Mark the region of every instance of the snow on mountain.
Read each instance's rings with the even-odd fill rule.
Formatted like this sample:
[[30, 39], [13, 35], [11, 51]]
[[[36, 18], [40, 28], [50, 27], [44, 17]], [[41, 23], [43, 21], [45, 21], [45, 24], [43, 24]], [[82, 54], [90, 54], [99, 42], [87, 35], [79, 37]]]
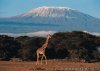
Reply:
[[41, 7], [31, 10], [30, 11], [26, 13], [21, 15], [22, 16], [30, 16], [34, 17], [38, 16], [43, 17], [66, 17], [66, 15], [67, 17], [66, 12], [71, 11], [71, 8], [63, 7], [48, 7], [44, 6], [42, 7]]

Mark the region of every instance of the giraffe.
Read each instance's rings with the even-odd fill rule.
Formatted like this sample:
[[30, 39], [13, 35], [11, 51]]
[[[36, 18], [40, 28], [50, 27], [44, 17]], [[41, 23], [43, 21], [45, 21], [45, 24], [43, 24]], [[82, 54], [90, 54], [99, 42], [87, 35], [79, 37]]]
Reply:
[[37, 60], [36, 65], [39, 64], [40, 53], [42, 55], [41, 62], [41, 66], [42, 64], [43, 56], [45, 58], [46, 64], [47, 66], [47, 59], [45, 54], [45, 50], [47, 47], [49, 40], [51, 37], [51, 35], [49, 34], [46, 39], [45, 43], [43, 44], [41, 48], [38, 48], [36, 52], [37, 56]]

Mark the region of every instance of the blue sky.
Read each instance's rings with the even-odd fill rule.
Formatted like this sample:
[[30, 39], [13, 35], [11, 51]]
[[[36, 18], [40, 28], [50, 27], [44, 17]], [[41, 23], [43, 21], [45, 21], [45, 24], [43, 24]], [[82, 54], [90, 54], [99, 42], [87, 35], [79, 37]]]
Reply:
[[82, 12], [98, 18], [100, 18], [100, 0], [0, 0], [0, 17], [8, 17], [18, 15], [26, 12], [34, 8], [42, 6], [61, 6], [68, 7], [78, 10]]

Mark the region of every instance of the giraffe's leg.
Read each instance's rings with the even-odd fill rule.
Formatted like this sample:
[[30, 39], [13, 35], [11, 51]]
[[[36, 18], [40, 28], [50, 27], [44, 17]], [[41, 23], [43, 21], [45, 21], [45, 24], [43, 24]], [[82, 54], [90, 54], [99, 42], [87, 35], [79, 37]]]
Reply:
[[38, 65], [38, 56], [37, 58], [36, 65]]
[[36, 65], [39, 64], [39, 54], [37, 54], [37, 60]]
[[47, 59], [44, 53], [44, 55], [46, 63], [47, 66]]
[[41, 60], [41, 64], [42, 66], [43, 55], [42, 56]]

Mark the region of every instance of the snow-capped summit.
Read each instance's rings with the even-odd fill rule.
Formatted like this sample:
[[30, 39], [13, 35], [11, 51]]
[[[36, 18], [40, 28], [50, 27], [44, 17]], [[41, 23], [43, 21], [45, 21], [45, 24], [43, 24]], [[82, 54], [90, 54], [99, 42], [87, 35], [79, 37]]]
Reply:
[[60, 7], [48, 6], [41, 6], [43, 7], [39, 7], [31, 10], [31, 11], [36, 10], [40, 10], [41, 9], [45, 10], [54, 9], [52, 10], [56, 9], [57, 11], [57, 9], [62, 10], [68, 9], [66, 10], [72, 9], [68, 7]]
[[30, 16], [34, 17], [38, 16], [45, 17], [65, 17], [67, 12], [69, 12], [73, 10], [73, 9], [66, 7], [54, 7], [50, 6], [52, 7], [44, 6], [43, 7], [39, 7], [31, 10], [27, 12], [26, 13], [21, 15], [22, 16], [26, 17], [24, 16]]
[[44, 6], [36, 8], [38, 9], [42, 8], [47, 9], [51, 9], [49, 8], [56, 9], [54, 8], [61, 9], [72, 9], [70, 7], [66, 7], [58, 6], [60, 7], [52, 6]]

